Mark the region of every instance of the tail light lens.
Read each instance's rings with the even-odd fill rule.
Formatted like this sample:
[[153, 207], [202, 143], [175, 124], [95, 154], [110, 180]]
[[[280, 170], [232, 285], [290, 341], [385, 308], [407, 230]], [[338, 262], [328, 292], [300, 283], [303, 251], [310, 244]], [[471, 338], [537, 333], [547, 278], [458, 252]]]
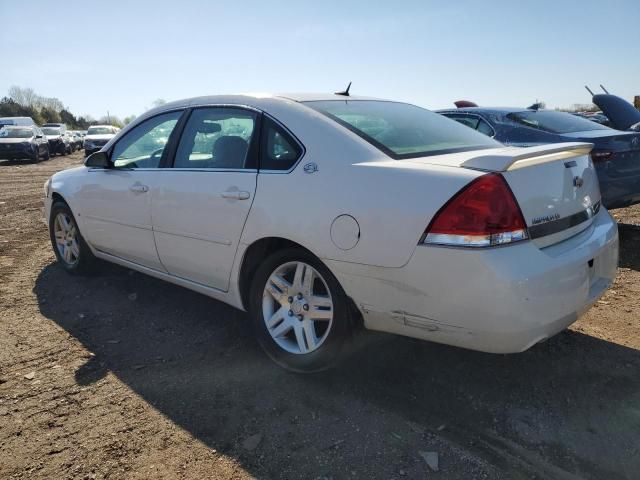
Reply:
[[591, 158], [594, 163], [603, 162], [610, 160], [613, 155], [613, 152], [607, 151], [592, 151], [590, 155], [591, 155]]
[[425, 232], [422, 243], [466, 247], [484, 247], [507, 244], [528, 239], [527, 228], [522, 213], [512, 192], [502, 175], [495, 173], [484, 175], [476, 179], [459, 192], [438, 212]]

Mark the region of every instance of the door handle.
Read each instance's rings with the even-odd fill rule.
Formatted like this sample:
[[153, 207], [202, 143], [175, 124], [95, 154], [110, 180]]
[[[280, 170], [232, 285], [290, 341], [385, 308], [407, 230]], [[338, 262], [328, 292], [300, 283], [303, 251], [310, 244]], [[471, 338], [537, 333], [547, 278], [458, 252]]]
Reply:
[[139, 184], [135, 184], [129, 187], [132, 192], [139, 193], [144, 193], [148, 192], [149, 188], [148, 186]]
[[239, 191], [236, 190], [232, 191], [226, 191], [221, 194], [223, 198], [239, 200], [245, 200], [250, 198], [250, 193], [246, 191]]

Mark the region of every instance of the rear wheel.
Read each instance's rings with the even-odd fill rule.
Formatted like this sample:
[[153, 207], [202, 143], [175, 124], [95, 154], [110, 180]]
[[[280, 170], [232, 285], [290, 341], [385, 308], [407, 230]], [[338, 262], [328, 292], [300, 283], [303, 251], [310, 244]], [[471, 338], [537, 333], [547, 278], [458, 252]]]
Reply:
[[48, 146], [47, 145], [44, 156], [44, 160], [49, 160], [50, 158], [50, 151]]
[[67, 272], [75, 274], [85, 274], [93, 272], [95, 269], [97, 260], [86, 243], [79, 230], [72, 212], [67, 204], [62, 201], [57, 201], [52, 205], [49, 225], [51, 242], [57, 259], [60, 264]]
[[282, 367], [297, 372], [315, 372], [329, 368], [339, 360], [345, 341], [349, 338], [351, 320], [347, 297], [331, 272], [314, 256], [302, 249], [292, 248], [274, 253], [259, 267], [254, 277], [250, 293], [250, 312], [258, 341], [269, 356]]

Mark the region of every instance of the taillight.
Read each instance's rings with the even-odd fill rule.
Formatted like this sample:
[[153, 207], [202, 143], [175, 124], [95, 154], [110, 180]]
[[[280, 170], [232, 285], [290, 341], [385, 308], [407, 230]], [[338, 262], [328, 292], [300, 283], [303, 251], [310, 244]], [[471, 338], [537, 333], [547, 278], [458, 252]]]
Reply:
[[592, 160], [594, 163], [603, 162], [609, 160], [610, 160], [613, 155], [613, 152], [607, 151], [592, 151], [590, 155]]
[[470, 247], [483, 247], [506, 244], [528, 239], [527, 227], [521, 211], [511, 190], [502, 176], [493, 172], [477, 178], [450, 199], [435, 216], [425, 232], [422, 243], [431, 244]]

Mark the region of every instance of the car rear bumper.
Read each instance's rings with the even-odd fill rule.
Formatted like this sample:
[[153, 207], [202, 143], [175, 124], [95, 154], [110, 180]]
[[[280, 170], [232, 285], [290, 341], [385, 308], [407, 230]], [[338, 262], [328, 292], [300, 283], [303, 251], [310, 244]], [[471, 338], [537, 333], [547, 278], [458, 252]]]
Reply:
[[618, 240], [617, 225], [606, 210], [602, 209], [590, 227], [567, 240], [543, 249], [528, 241], [515, 245], [484, 249], [461, 249], [419, 245], [408, 263], [402, 268], [382, 268], [331, 261], [326, 261], [345, 290], [361, 310], [367, 328], [493, 353], [512, 353], [524, 351], [535, 344], [558, 333], [574, 322], [605, 292], [615, 279], [618, 257]]

